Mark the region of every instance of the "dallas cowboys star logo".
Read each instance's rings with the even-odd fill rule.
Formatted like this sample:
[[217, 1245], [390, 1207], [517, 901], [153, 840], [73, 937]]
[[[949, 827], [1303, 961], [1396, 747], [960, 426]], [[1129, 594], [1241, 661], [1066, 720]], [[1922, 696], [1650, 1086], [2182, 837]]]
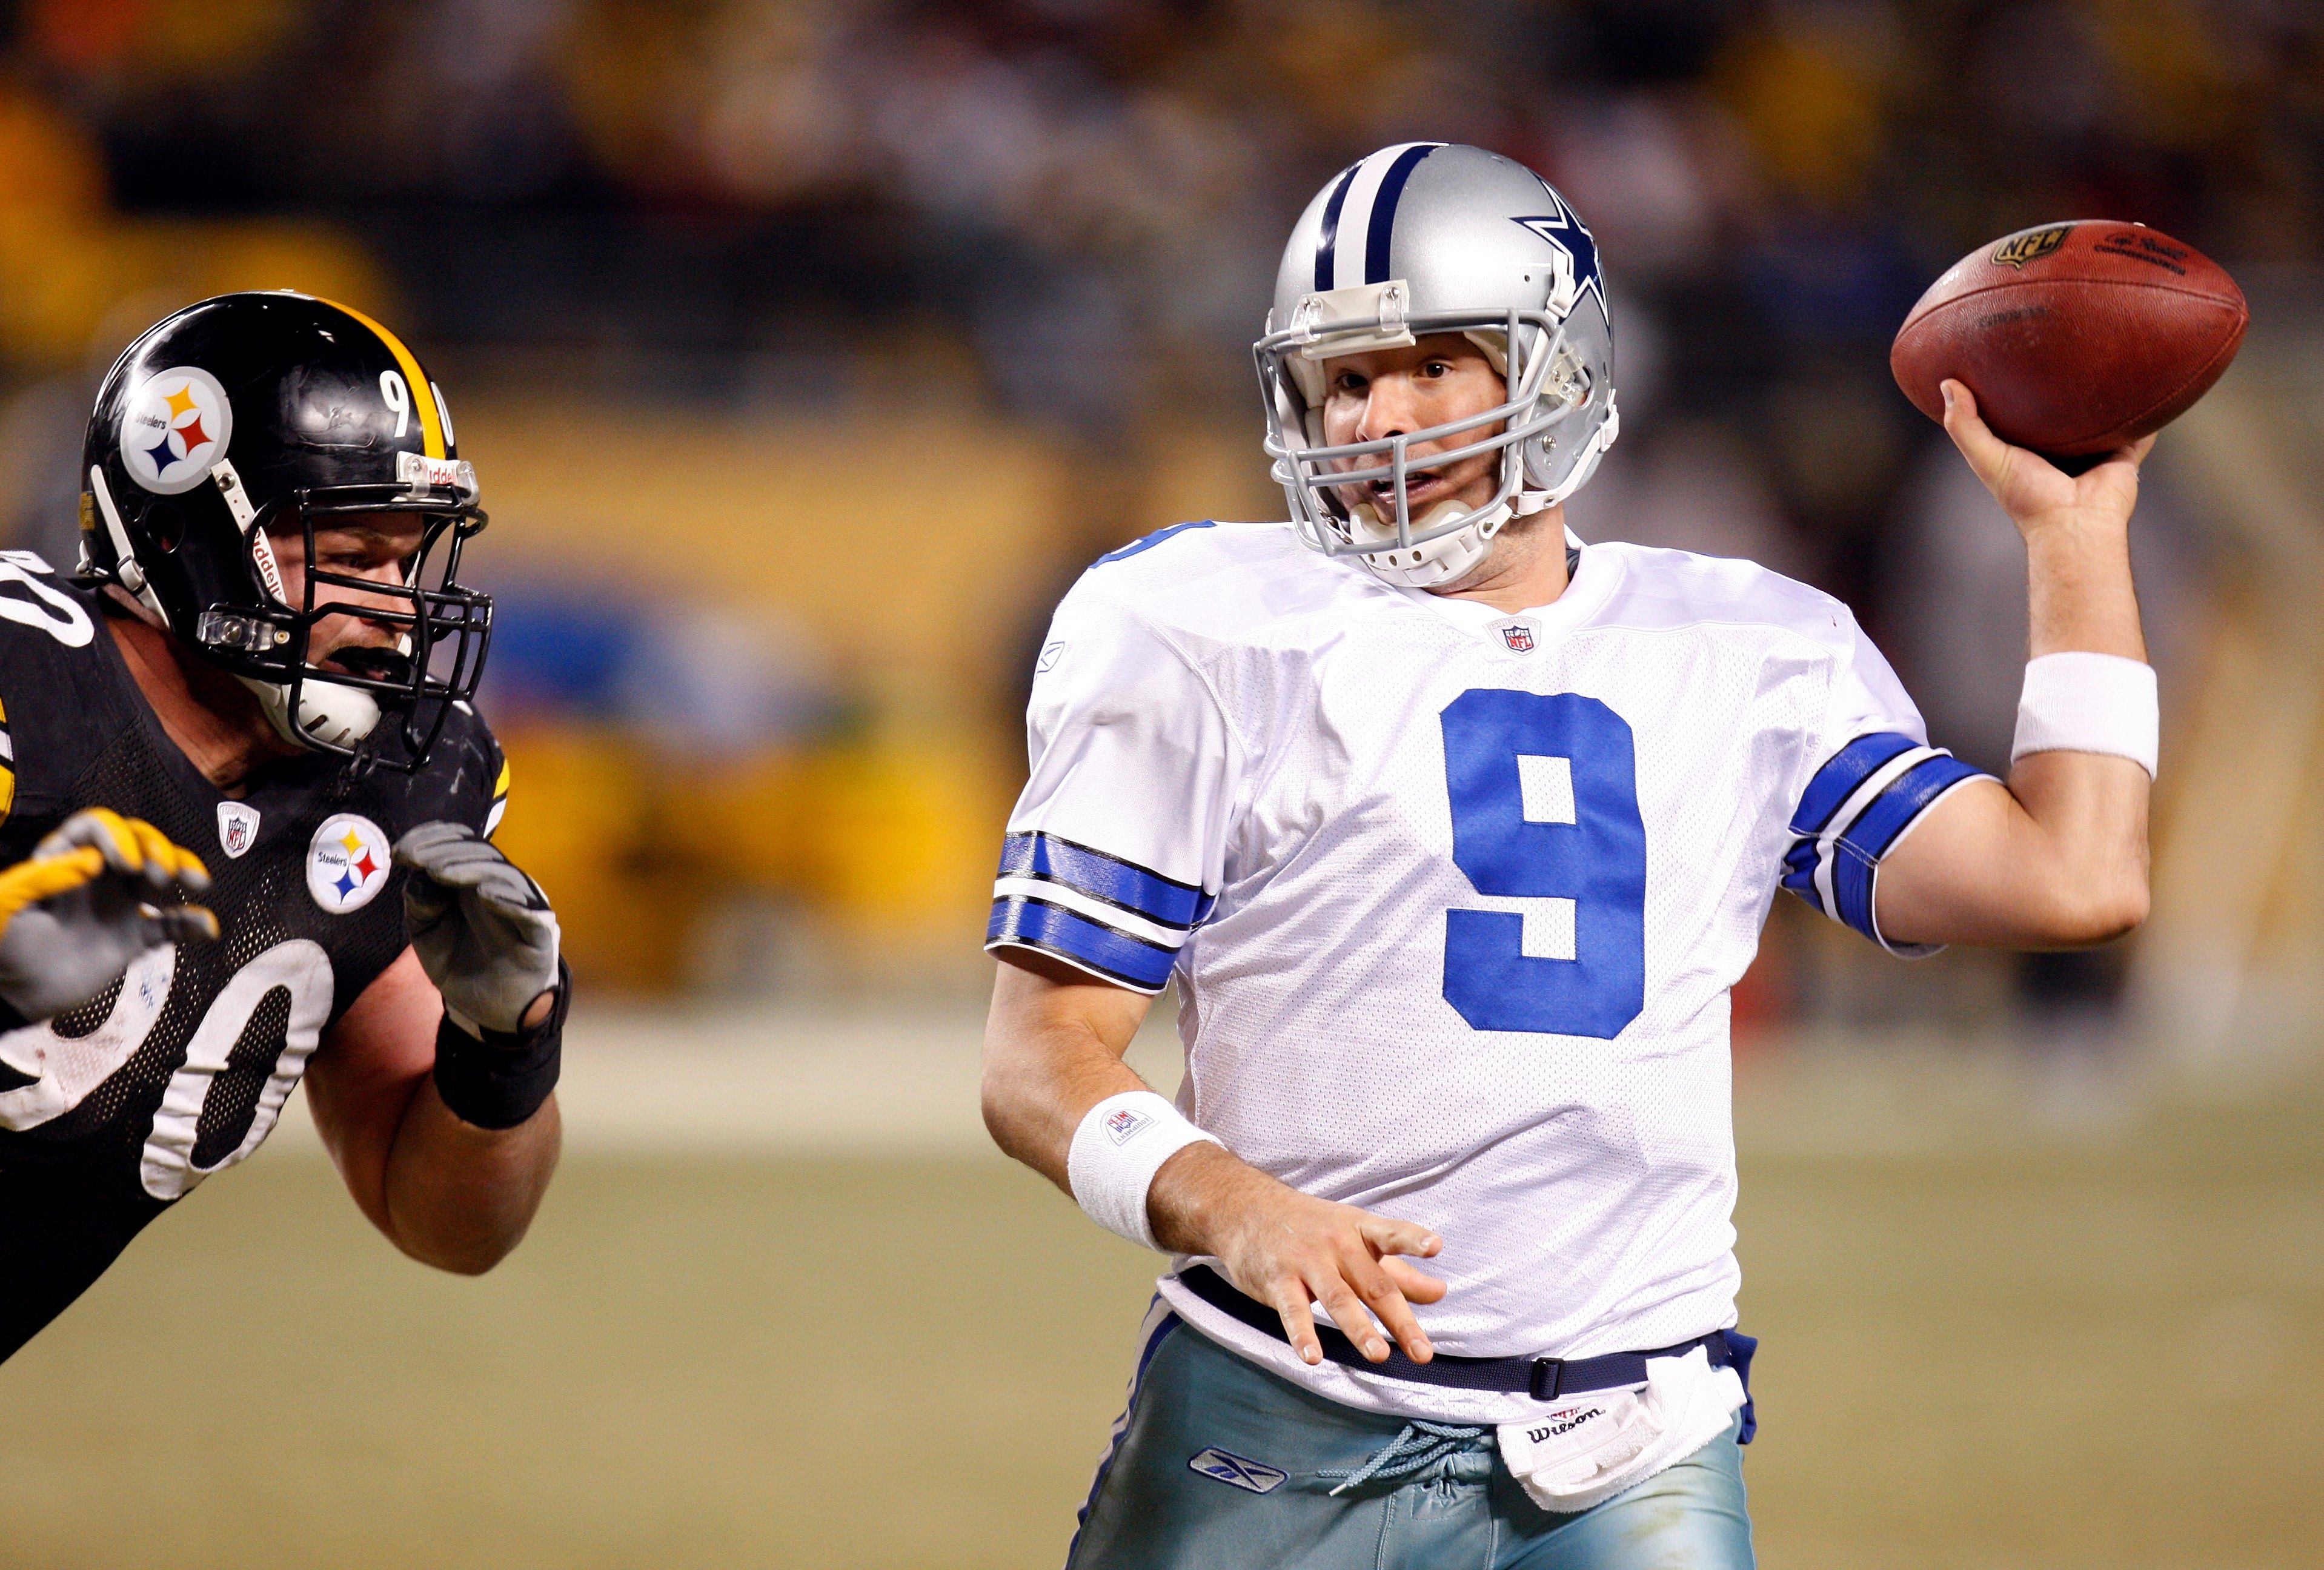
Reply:
[[1512, 217], [1512, 221], [1567, 254], [1572, 262], [1578, 301], [1582, 293], [1595, 293], [1601, 310], [1608, 310], [1594, 238], [1589, 227], [1555, 191], [1545, 184], [1543, 188], [1551, 210], [1545, 215]]

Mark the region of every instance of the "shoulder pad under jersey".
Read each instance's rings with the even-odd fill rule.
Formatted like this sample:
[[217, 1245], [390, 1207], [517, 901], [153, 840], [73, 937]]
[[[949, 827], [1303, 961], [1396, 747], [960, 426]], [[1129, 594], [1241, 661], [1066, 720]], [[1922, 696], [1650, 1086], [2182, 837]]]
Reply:
[[509, 769], [504, 753], [486, 721], [467, 703], [454, 703], [445, 717], [445, 723], [420, 771], [413, 775], [383, 767], [363, 775], [362, 788], [375, 806], [382, 824], [395, 838], [420, 823], [438, 820], [462, 822], [487, 835], [497, 827], [509, 788]]
[[33, 552], [0, 551], [0, 821], [39, 817], [61, 802], [94, 760], [139, 715], [130, 675], [105, 623], [106, 614], [96, 594], [70, 584]]

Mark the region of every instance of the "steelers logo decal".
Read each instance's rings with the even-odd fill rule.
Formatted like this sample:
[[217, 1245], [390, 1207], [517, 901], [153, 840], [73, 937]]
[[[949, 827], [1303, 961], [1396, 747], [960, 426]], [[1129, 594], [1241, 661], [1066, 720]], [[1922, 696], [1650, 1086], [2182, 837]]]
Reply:
[[320, 825], [311, 840], [307, 860], [307, 879], [310, 894], [322, 910], [334, 914], [348, 914], [368, 904], [386, 885], [391, 869], [392, 851], [387, 836], [374, 822], [358, 814], [346, 813], [332, 815]]
[[127, 399], [121, 429], [120, 453], [128, 473], [144, 491], [170, 496], [185, 492], [209, 477], [211, 468], [225, 457], [232, 432], [233, 409], [221, 385], [209, 372], [196, 367], [174, 367], [147, 377]]

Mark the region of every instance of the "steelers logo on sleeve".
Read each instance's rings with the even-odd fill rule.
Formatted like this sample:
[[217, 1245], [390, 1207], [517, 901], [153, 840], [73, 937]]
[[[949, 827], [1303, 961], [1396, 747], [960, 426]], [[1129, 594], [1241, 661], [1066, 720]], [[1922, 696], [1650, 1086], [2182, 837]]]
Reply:
[[208, 478], [213, 466], [225, 457], [232, 434], [233, 410], [221, 384], [208, 372], [197, 367], [174, 367], [148, 377], [126, 402], [121, 430], [120, 455], [130, 475], [147, 491], [166, 496], [184, 493]]
[[367, 905], [385, 886], [391, 871], [392, 852], [388, 838], [376, 823], [359, 814], [343, 813], [328, 817], [317, 830], [308, 854], [307, 878], [310, 894], [321, 909], [334, 914], [348, 914]]

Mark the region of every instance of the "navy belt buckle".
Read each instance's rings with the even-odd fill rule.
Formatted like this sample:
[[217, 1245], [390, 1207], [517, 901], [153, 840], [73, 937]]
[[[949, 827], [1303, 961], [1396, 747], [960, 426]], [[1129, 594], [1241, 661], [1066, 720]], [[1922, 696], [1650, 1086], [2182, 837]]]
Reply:
[[1534, 1359], [1531, 1369], [1529, 1389], [1531, 1399], [1539, 1401], [1554, 1400], [1560, 1392], [1565, 1361], [1553, 1356]]

